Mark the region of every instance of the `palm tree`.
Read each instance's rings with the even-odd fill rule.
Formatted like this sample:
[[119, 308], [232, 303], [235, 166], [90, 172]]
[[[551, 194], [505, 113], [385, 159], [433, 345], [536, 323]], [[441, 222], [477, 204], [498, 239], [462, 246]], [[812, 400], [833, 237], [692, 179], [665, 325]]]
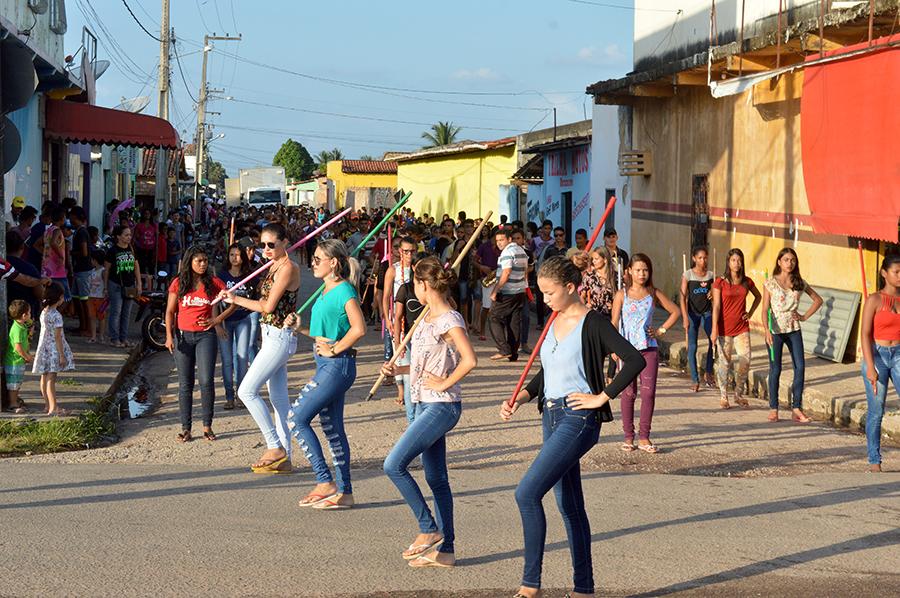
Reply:
[[363, 154], [365, 155], [360, 156], [359, 160], [364, 161], [374, 161], [378, 160], [374, 157], [368, 154]]
[[423, 132], [421, 137], [429, 142], [425, 147], [437, 147], [454, 143], [458, 134], [463, 128], [459, 126], [455, 126], [451, 121], [444, 122], [440, 120], [438, 123], [431, 126], [431, 132]]
[[320, 151], [315, 157], [317, 167], [323, 174], [326, 170], [327, 164], [330, 161], [343, 160], [343, 153], [337, 148]]

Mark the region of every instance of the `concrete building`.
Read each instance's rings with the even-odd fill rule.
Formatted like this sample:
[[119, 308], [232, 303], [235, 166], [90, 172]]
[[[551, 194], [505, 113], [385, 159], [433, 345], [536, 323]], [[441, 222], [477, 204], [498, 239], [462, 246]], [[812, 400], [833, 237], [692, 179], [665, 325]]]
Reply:
[[519, 196], [518, 187], [510, 182], [517, 169], [516, 137], [482, 142], [466, 141], [404, 154], [391, 155], [389, 159], [398, 163], [397, 180], [398, 187], [413, 193], [407, 205], [417, 214], [427, 213], [438, 219], [445, 213], [455, 218], [459, 211], [465, 211], [469, 217], [476, 218], [490, 210], [494, 213], [492, 220], [496, 223], [501, 215], [507, 215], [510, 221], [519, 219]]
[[329, 161], [326, 168], [326, 175], [329, 182], [328, 191], [328, 209], [342, 209], [346, 207], [360, 208], [364, 206], [368, 209], [393, 205], [393, 195], [397, 187], [397, 163], [388, 161], [350, 160]]
[[817, 0], [782, 3], [777, 0], [760, 0], [745, 4], [739, 0], [687, 0], [669, 12], [642, 8], [660, 8], [653, 0], [636, 0], [634, 35], [634, 70], [628, 77], [591, 84], [596, 114], [607, 105], [621, 106], [620, 171], [632, 181], [625, 196], [632, 220], [630, 249], [644, 251], [654, 259], [654, 282], [671, 294], [677, 290], [685, 256], [694, 245], [711, 245], [715, 271], [722, 273], [729, 247], [743, 249], [748, 273], [759, 282], [773, 269], [777, 252], [787, 245], [798, 251], [803, 274], [814, 287], [830, 289], [847, 300], [832, 312], [826, 342], [835, 341], [832, 328], [841, 317], [847, 326], [839, 343], [856, 338], [851, 330], [861, 289], [859, 242], [870, 290], [874, 290], [878, 257], [896, 243], [900, 204], [900, 159], [896, 139], [900, 118], [896, 106], [900, 91], [900, 36], [895, 32], [898, 0], [874, 0], [871, 16], [868, 3], [836, 3], [828, 10]]

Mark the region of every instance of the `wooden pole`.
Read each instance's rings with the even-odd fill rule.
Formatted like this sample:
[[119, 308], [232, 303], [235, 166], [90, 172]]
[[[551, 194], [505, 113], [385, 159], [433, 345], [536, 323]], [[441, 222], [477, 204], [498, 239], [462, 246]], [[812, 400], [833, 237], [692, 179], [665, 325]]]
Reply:
[[[426, 304], [419, 315], [406, 333], [401, 341], [395, 348], [393, 357], [389, 360], [388, 365], [393, 366], [400, 357], [402, 351], [407, 345], [411, 339], [416, 329], [429, 311], [429, 307]], [[454, 269], [459, 266], [466, 255], [479, 237], [481, 231], [489, 219], [492, 215], [492, 211], [488, 211], [487, 215], [483, 219], [452, 264], [445, 266], [445, 269]], [[371, 400], [385, 378], [384, 374], [379, 374], [378, 378], [370, 390], [366, 400]]]
[[[517, 384], [516, 388], [509, 401], [509, 405], [513, 406], [516, 398], [524, 385], [527, 376], [536, 358], [554, 320], [555, 320], [559, 312], [553, 312], [548, 319], [542, 332], [537, 342], [535, 345]], [[592, 235], [587, 244], [586, 248], [589, 252], [593, 246], [616, 202], [616, 197], [612, 196], [604, 213], [594, 230]], [[611, 256], [611, 259], [619, 260], [617, 256]]]
[[868, 295], [867, 282], [866, 277], [863, 247], [861, 239], [858, 243], [858, 248], [861, 273], [862, 284], [863, 300], [867, 299]]

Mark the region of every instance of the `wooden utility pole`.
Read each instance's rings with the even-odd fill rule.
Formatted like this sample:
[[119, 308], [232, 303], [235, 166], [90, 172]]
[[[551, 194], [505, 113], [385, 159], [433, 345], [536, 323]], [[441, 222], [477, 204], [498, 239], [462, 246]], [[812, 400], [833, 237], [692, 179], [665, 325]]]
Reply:
[[202, 177], [204, 173], [206, 124], [205, 120], [208, 95], [207, 76], [207, 69], [208, 53], [212, 50], [211, 41], [241, 41], [242, 37], [224, 36], [213, 36], [205, 35], [204, 39], [200, 89], [198, 103], [198, 115], [195, 152], [196, 152], [195, 184], [194, 191], [194, 218], [199, 219], [200, 205], [199, 201], [200, 195], [200, 187], [202, 183]]
[[[165, 120], [169, 120], [170, 54], [170, 37], [171, 33], [169, 17], [170, 13], [170, 0], [162, 0], [162, 8], [160, 30], [160, 56], [158, 90], [158, 116]], [[157, 150], [157, 163], [155, 196], [157, 207], [161, 208], [163, 215], [170, 207], [168, 177], [168, 151], [161, 145]]]

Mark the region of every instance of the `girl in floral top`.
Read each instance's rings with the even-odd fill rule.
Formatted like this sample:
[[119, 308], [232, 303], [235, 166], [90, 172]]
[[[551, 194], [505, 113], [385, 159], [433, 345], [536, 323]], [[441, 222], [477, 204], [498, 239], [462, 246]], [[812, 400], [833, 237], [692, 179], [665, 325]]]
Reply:
[[[762, 302], [762, 318], [766, 333], [766, 340], [771, 349], [769, 359], [768, 391], [770, 411], [768, 420], [774, 422], [778, 421], [779, 384], [782, 367], [782, 354], [784, 345], [788, 345], [794, 370], [792, 389], [792, 419], [800, 424], [812, 421], [802, 412], [802, 397], [804, 386], [805, 360], [800, 323], [809, 319], [823, 304], [823, 299], [801, 278], [797, 254], [792, 248], [784, 248], [778, 254], [772, 277], [765, 281]], [[802, 316], [798, 311], [800, 298], [804, 291], [812, 300], [812, 305]]]
[[[428, 257], [417, 263], [414, 270], [415, 295], [430, 310], [413, 334], [410, 366], [385, 365], [381, 368], [384, 375], [410, 374], [411, 397], [416, 406], [415, 418], [384, 461], [384, 470], [397, 487], [417, 518], [420, 532], [402, 555], [412, 567], [449, 567], [455, 564], [454, 544], [453, 506], [446, 461], [446, 434], [456, 426], [461, 414], [461, 390], [459, 383], [477, 364], [477, 358], [468, 338], [464, 319], [447, 301], [448, 290], [454, 282], [455, 274], [450, 270], [445, 270], [436, 258]], [[408, 465], [421, 454], [426, 480], [434, 497], [437, 519], [433, 517], [418, 486], [408, 471]]]

